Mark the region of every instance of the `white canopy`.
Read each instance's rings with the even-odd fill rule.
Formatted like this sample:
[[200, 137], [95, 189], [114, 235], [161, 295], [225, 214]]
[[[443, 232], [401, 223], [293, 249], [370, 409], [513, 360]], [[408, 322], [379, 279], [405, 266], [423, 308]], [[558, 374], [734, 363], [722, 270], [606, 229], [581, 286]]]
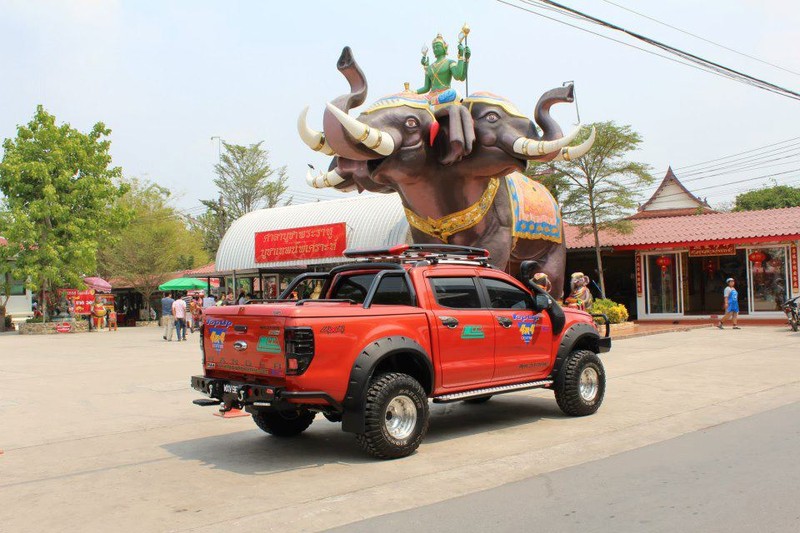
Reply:
[[344, 222], [346, 226], [347, 248], [371, 248], [411, 242], [409, 228], [399, 196], [393, 193], [344, 198], [335, 200], [258, 210], [247, 214], [236, 220], [227, 231], [218, 248], [215, 267], [218, 272], [241, 271], [281, 267], [304, 267], [309, 264], [329, 264], [346, 262], [345, 258], [339, 257], [260, 263], [255, 262], [255, 236], [256, 232], [298, 228]]

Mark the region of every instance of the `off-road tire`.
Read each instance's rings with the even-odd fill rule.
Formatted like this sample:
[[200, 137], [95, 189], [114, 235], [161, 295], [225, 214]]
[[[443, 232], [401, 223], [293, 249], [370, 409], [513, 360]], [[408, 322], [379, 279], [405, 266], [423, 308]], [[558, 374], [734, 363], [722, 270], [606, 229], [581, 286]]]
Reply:
[[[569, 354], [559, 372], [554, 385], [555, 398], [560, 409], [566, 414], [572, 416], [586, 416], [595, 413], [602, 403], [606, 385], [605, 372], [600, 358], [590, 350], [575, 350]], [[596, 376], [596, 390], [589, 400], [581, 394], [581, 376], [587, 368], [587, 374]]]
[[478, 404], [483, 404], [489, 401], [492, 397], [492, 395], [487, 396], [464, 400], [464, 403], [469, 404], [477, 405]]
[[[357, 441], [366, 452], [379, 459], [392, 459], [405, 457], [411, 454], [419, 447], [427, 432], [429, 424], [429, 409], [427, 396], [420, 383], [407, 374], [397, 373], [384, 373], [373, 378], [366, 392], [365, 409], [365, 432], [356, 435]], [[409, 403], [405, 400], [411, 400], [416, 417], [408, 435], [401, 438], [392, 436], [388, 427], [391, 415], [388, 410], [391, 404], [396, 401]]]
[[262, 410], [253, 412], [252, 417], [257, 426], [266, 433], [278, 437], [292, 437], [298, 435], [307, 429], [314, 420], [316, 413], [303, 409], [295, 411], [278, 411]]

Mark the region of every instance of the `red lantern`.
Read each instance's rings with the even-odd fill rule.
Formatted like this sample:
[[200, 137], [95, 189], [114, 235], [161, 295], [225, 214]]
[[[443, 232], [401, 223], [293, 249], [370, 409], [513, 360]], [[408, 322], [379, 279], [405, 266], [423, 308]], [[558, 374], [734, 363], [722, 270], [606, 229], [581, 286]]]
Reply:
[[661, 256], [656, 260], [656, 264], [661, 268], [662, 273], [665, 273], [670, 265], [672, 264], [672, 258], [669, 256]]
[[761, 263], [767, 259], [767, 255], [763, 252], [759, 250], [750, 253], [748, 257], [750, 262], [754, 263], [756, 268], [761, 268]]

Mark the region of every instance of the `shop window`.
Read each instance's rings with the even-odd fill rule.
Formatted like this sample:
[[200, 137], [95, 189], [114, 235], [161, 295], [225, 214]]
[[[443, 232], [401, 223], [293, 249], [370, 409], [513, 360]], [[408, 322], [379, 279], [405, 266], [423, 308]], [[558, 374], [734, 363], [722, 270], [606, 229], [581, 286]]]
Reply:
[[[752, 308], [754, 312], [781, 311], [781, 304], [788, 299], [787, 287], [786, 248], [780, 247], [778, 248], [761, 248], [757, 250], [751, 250], [748, 256], [750, 268], [750, 275], [752, 290]], [[755, 261], [751, 259], [761, 259], [761, 261]]]
[[16, 280], [12, 278], [10, 286], [10, 296], [23, 296], [26, 294], [26, 290], [24, 282]]

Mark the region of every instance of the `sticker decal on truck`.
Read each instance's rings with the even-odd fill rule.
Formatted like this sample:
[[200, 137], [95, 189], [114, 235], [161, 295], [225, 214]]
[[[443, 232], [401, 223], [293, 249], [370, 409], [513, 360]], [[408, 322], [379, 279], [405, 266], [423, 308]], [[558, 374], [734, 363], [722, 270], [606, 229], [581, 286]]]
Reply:
[[278, 338], [274, 336], [261, 336], [258, 343], [257, 348], [257, 352], [263, 352], [277, 354], [281, 354], [281, 348], [278, 341]]

